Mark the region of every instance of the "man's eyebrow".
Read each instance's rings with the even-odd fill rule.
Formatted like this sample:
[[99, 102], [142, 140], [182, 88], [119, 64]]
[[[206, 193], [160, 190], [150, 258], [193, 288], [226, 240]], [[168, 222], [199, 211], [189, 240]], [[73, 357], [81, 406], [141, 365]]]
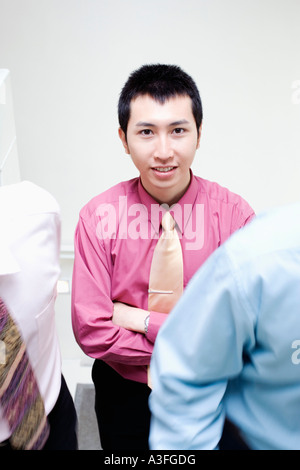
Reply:
[[170, 126], [178, 126], [186, 124], [190, 124], [190, 122], [188, 120], [184, 119], [180, 120], [179, 120], [171, 123]]
[[[156, 127], [156, 125], [152, 123], [144, 121], [140, 121], [136, 123], [137, 128], [138, 127]], [[169, 126], [178, 126], [186, 124], [190, 124], [190, 122], [188, 120], [184, 119], [176, 121], [170, 123]]]
[[153, 124], [148, 122], [142, 121], [138, 121], [140, 122], [136, 123], [136, 126], [141, 127], [155, 127], [155, 124]]

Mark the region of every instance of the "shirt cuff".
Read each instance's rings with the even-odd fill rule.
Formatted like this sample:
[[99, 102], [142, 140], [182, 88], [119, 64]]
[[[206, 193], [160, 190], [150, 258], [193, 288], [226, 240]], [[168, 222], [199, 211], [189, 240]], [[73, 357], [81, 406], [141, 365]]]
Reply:
[[150, 317], [149, 322], [148, 331], [146, 335], [147, 339], [151, 342], [154, 343], [159, 330], [162, 325], [167, 318], [168, 314], [151, 311], [150, 313]]

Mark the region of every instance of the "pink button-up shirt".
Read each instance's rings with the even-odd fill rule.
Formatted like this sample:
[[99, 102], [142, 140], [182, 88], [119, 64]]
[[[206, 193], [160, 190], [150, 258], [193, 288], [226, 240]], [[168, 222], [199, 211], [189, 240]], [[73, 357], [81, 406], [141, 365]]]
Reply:
[[[151, 261], [154, 249], [160, 234], [160, 223], [163, 213], [168, 207], [162, 207], [145, 191], [139, 177], [117, 185], [94, 198], [81, 210], [75, 236], [75, 255], [72, 291], [72, 320], [75, 337], [83, 350], [89, 356], [103, 360], [126, 378], [147, 383], [147, 370], [156, 336], [160, 327], [166, 318], [166, 314], [151, 311], [147, 335], [127, 330], [112, 323], [113, 302], [117, 301], [147, 310], [148, 306], [148, 285]], [[183, 253], [184, 275], [184, 288], [210, 254], [236, 230], [242, 227], [254, 217], [254, 212], [245, 200], [217, 184], [195, 176], [191, 172], [191, 183], [183, 197], [171, 209], [176, 222]]]

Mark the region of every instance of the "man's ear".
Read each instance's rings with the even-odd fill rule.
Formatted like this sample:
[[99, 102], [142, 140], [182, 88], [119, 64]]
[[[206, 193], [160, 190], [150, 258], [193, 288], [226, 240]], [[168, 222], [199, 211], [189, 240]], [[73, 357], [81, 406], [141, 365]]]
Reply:
[[118, 132], [126, 153], [129, 154], [130, 154], [130, 153], [126, 137], [125, 132], [120, 128], [119, 128]]
[[202, 122], [199, 128], [198, 136], [197, 141], [197, 148], [196, 146], [197, 150], [200, 146], [200, 141], [202, 129]]

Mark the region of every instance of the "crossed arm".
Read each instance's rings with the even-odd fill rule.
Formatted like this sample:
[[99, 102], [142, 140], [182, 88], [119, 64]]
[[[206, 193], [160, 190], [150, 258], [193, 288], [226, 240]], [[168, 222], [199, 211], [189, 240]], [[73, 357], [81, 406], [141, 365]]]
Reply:
[[149, 313], [147, 310], [139, 309], [141, 308], [132, 307], [123, 303], [119, 302], [114, 302], [114, 310], [112, 320], [112, 322], [116, 325], [132, 331], [135, 331], [140, 333], [144, 333], [145, 329], [145, 320]]

